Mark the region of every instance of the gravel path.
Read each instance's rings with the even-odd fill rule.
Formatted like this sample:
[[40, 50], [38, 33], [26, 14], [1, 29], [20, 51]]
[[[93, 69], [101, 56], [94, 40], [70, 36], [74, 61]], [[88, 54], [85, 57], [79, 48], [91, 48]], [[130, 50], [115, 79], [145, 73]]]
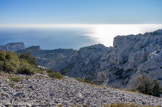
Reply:
[[108, 88], [104, 87], [98, 87], [83, 83], [80, 82], [72, 78], [68, 77], [64, 77], [64, 79], [60, 80], [55, 79], [51, 79], [48, 77], [35, 75], [35, 76], [28, 77], [24, 76], [18, 76], [24, 78], [22, 81], [18, 82], [13, 85], [9, 79], [4, 79], [4, 77], [0, 76], [0, 105], [10, 104], [15, 105], [52, 105], [49, 107], [54, 107], [58, 105], [63, 105], [68, 107], [68, 106], [77, 104], [78, 105], [83, 105], [87, 104], [93, 107], [102, 107], [103, 104], [109, 104], [122, 102], [125, 103], [134, 103], [142, 105], [158, 105], [162, 106], [162, 98], [155, 97], [141, 94], [137, 94], [124, 91], [121, 91], [117, 89]]

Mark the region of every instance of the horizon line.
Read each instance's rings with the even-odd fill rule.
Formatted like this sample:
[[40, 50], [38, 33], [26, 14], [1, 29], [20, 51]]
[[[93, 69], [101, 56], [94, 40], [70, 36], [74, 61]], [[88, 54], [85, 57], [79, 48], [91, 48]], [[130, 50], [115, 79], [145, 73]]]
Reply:
[[140, 26], [145, 25], [162, 25], [162, 24], [0, 24], [0, 28], [7, 28], [12, 27], [10, 28], [15, 27], [17, 28], [22, 27], [28, 27], [26, 28], [31, 27], [41, 27], [39, 28], [46, 27], [85, 27], [92, 26], [107, 25], [142, 25]]

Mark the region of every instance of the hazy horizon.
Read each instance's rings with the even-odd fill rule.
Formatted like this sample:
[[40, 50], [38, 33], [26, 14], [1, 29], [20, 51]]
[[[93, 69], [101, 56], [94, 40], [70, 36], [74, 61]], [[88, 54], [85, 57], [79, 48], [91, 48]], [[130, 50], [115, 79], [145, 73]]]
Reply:
[[125, 35], [142, 33], [149, 32], [162, 28], [162, 0], [0, 0], [0, 31], [0, 43], [4, 43], [18, 41], [26, 42], [27, 46], [34, 45], [41, 45], [42, 49], [70, 48], [79, 49], [80, 47], [87, 46], [99, 43], [103, 44], [106, 46], [113, 46], [113, 37], [120, 35]]
[[162, 29], [162, 24], [50, 24], [32, 25], [27, 24], [29, 25], [8, 25], [4, 26], [0, 25], [0, 42], [4, 44], [6, 43], [13, 42], [23, 42], [28, 46], [35, 45], [39, 45], [44, 49], [68, 48], [71, 48], [78, 49], [82, 47], [97, 44], [99, 43], [104, 45], [108, 47], [113, 45], [113, 39], [115, 36], [122, 35], [127, 35], [132, 34], [136, 35], [136, 34], [154, 31], [160, 29]]

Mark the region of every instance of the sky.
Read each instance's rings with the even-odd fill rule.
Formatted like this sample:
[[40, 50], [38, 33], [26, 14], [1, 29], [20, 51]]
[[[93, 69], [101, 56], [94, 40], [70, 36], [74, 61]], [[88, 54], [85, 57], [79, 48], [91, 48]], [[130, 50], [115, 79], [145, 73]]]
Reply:
[[0, 24], [162, 24], [162, 0], [0, 0]]

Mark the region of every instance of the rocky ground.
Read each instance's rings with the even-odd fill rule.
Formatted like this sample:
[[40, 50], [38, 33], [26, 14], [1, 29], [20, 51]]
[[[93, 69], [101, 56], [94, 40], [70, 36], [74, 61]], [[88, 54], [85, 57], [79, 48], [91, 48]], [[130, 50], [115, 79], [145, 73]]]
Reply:
[[158, 105], [162, 106], [162, 98], [155, 97], [141, 94], [137, 93], [134, 93], [106, 87], [96, 86], [80, 82], [74, 79], [69, 77], [65, 77], [61, 80], [56, 79], [52, 79], [47, 76], [41, 74], [37, 74], [33, 76], [15, 75], [14, 76], [21, 79], [17, 82], [14, 82], [10, 79], [7, 78], [12, 77], [7, 74], [1, 74], [0, 77], [0, 105], [2, 106], [10, 104], [13, 105], [25, 105], [30, 107], [32, 105], [48, 105], [51, 107], [56, 107], [59, 105], [67, 106], [67, 107], [71, 105], [89, 105], [93, 107], [102, 107], [104, 103], [105, 104], [120, 103], [118, 102], [127, 103], [134, 103], [142, 105], [154, 105], [152, 106]]

